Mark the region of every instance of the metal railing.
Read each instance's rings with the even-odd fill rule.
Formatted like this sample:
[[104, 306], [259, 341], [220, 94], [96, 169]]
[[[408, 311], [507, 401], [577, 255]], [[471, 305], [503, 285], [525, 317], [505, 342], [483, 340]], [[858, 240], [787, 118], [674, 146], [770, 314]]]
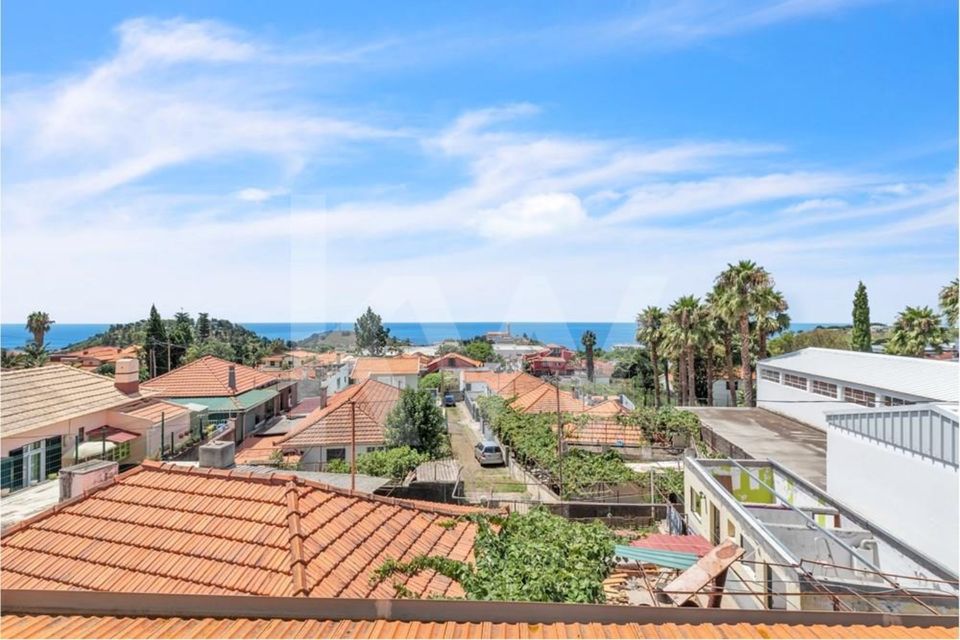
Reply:
[[833, 428], [916, 455], [957, 468], [958, 464], [958, 435], [960, 431], [958, 420], [932, 407], [913, 406], [892, 410], [834, 413], [827, 415], [828, 424]]

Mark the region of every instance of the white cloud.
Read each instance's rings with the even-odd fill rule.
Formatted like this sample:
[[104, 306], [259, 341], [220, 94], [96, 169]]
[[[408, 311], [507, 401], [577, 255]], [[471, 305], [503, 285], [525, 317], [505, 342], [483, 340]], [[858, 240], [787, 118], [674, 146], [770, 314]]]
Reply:
[[486, 237], [498, 240], [509, 240], [556, 234], [562, 232], [571, 232], [587, 221], [587, 215], [579, 198], [571, 193], [548, 193], [530, 196], [507, 202], [496, 208], [484, 210], [480, 212], [476, 225], [480, 233]]
[[816, 199], [805, 200], [787, 207], [782, 210], [786, 213], [801, 213], [811, 211], [833, 210], [845, 207], [847, 204], [844, 200], [837, 198], [814, 198]]
[[261, 203], [266, 201], [273, 197], [285, 193], [285, 190], [268, 190], [251, 187], [250, 187], [239, 190], [235, 195], [239, 200], [247, 202]]

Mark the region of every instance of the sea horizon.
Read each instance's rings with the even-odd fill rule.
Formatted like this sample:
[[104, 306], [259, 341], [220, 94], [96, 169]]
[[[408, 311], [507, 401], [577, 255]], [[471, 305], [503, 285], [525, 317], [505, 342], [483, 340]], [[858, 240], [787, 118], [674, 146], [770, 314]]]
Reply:
[[[451, 339], [465, 340], [493, 331], [504, 331], [509, 324], [510, 333], [517, 337], [525, 336], [546, 343], [559, 344], [569, 348], [577, 348], [583, 331], [591, 330], [597, 335], [599, 347], [606, 349], [622, 344], [635, 344], [635, 322], [508, 322], [488, 321], [484, 322], [383, 322], [393, 338], [408, 340], [415, 346], [427, 346]], [[239, 322], [238, 324], [264, 338], [300, 341], [316, 333], [334, 330], [352, 330], [354, 322]], [[87, 339], [106, 330], [115, 323], [55, 323], [44, 339], [48, 350], [56, 350]], [[1, 323], [0, 328], [0, 347], [7, 349], [21, 349], [32, 337], [22, 323]], [[788, 329], [794, 331], [808, 331], [820, 326], [848, 326], [850, 322], [793, 322]]]

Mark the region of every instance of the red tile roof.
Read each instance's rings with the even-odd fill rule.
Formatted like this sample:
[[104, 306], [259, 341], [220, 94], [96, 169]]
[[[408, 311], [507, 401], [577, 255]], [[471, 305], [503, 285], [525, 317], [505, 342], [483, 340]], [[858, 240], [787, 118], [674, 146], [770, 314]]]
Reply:
[[377, 445], [385, 443], [386, 418], [401, 396], [399, 389], [372, 379], [368, 379], [363, 383], [349, 387], [334, 396], [326, 407], [314, 410], [278, 443], [286, 449], [299, 449], [321, 446], [342, 445], [351, 442], [351, 401], [353, 405], [356, 439], [357, 444]]
[[617, 400], [606, 400], [595, 405], [588, 407], [584, 412], [584, 413], [595, 416], [612, 416], [629, 414], [629, 411]]
[[138, 357], [141, 347], [134, 345], [122, 348], [114, 346], [94, 346], [79, 350], [61, 354], [55, 354], [55, 357], [64, 358], [84, 358], [95, 359], [105, 363], [108, 362], [114, 362], [118, 359], [124, 357]]
[[288, 411], [288, 415], [295, 416], [306, 416], [323, 405], [324, 398], [320, 396], [303, 397], [299, 403]]
[[320, 619], [200, 617], [161, 617], [5, 614], [0, 618], [5, 638], [181, 638], [200, 639], [229, 638], [313, 638], [350, 639], [354, 638], [401, 639], [477, 638], [482, 639], [518, 638], [589, 638], [610, 639], [633, 638], [836, 638], [840, 639], [871, 638], [957, 638], [957, 626], [912, 627], [897, 625], [849, 625], [750, 623], [688, 624], [666, 623], [586, 623], [470, 622]]
[[[167, 397], [213, 397], [234, 396], [269, 384], [278, 380], [277, 375], [267, 373], [239, 364], [208, 355], [143, 383], [141, 387]], [[236, 388], [228, 387], [229, 370], [231, 366], [235, 367]]]
[[[4, 589], [84, 590], [151, 593], [386, 598], [396, 595], [391, 581], [370, 585], [371, 572], [389, 557], [405, 561], [421, 553], [472, 562], [476, 524], [462, 521], [449, 525], [451, 517], [477, 510], [457, 506], [399, 500], [342, 490], [281, 473], [264, 475], [146, 462], [93, 491], [10, 527], [0, 541], [3, 560], [0, 575]], [[463, 596], [460, 585], [430, 570], [405, 580], [406, 588], [419, 595]]]
[[639, 426], [623, 424], [611, 418], [594, 417], [581, 424], [577, 422], [566, 424], [564, 428], [564, 439], [571, 444], [578, 444], [584, 446], [616, 446], [637, 447], [647, 442]]
[[148, 399], [131, 406], [122, 408], [122, 413], [151, 421], [155, 424], [159, 424], [163, 418], [164, 422], [191, 412], [189, 409], [175, 403], [152, 399]]
[[524, 372], [511, 372], [503, 373], [491, 371], [462, 371], [463, 378], [465, 383], [483, 382], [492, 391], [503, 397], [507, 398], [522, 395], [544, 384], [543, 380]]
[[357, 358], [350, 376], [354, 381], [361, 382], [366, 380], [372, 375], [419, 375], [422, 368], [422, 363], [419, 357], [401, 356], [394, 357], [363, 357]]
[[[284, 434], [273, 436], [255, 436], [245, 439], [237, 448], [235, 454], [235, 464], [260, 464], [273, 462], [273, 457], [280, 449], [277, 443], [283, 438]], [[300, 460], [300, 456], [294, 453], [288, 452], [283, 455], [283, 462], [288, 463], [295, 463]]]
[[[535, 413], [556, 412], [558, 404], [556, 386], [541, 381], [541, 385], [520, 396], [509, 405], [519, 413]], [[561, 390], [559, 394], [559, 401], [560, 411], [566, 413], [581, 413], [584, 409], [583, 403], [569, 392]]]
[[[441, 368], [451, 367], [466, 368], [475, 368], [480, 367], [484, 364], [481, 361], [473, 359], [460, 353], [448, 353], [443, 355], [436, 357], [426, 363], [427, 370], [434, 371]], [[452, 365], [451, 361], [456, 361]]]

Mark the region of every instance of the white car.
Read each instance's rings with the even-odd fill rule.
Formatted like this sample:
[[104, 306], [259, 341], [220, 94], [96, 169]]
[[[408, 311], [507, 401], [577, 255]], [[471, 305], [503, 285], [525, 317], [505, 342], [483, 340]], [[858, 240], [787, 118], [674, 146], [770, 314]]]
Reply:
[[481, 466], [488, 465], [504, 464], [505, 461], [502, 449], [496, 441], [486, 440], [477, 444], [474, 450], [476, 460]]

